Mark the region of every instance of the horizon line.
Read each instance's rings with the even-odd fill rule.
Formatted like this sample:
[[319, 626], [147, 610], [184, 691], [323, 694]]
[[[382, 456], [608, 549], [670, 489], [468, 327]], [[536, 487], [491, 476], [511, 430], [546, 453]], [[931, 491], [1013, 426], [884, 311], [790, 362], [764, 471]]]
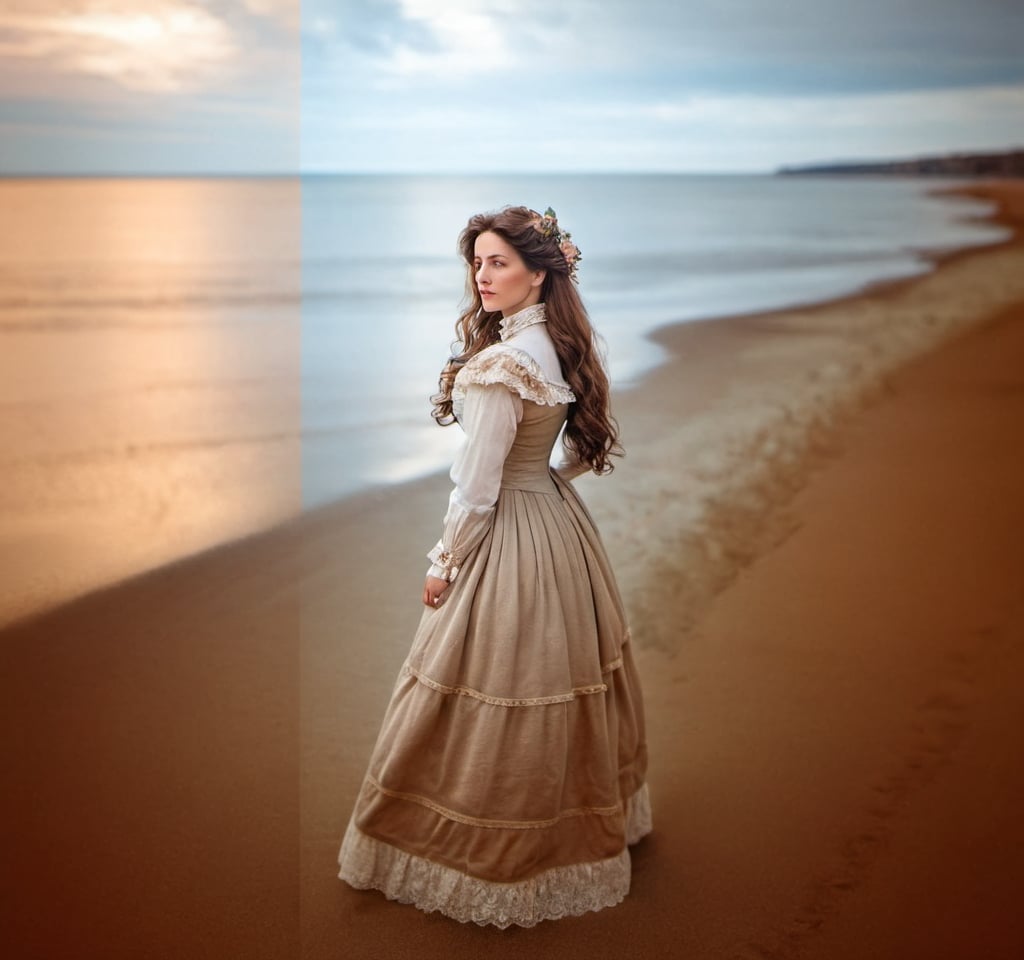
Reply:
[[447, 170], [383, 170], [326, 170], [279, 172], [265, 171], [228, 171], [220, 170], [198, 171], [28, 171], [22, 170], [0, 171], [0, 178], [18, 179], [141, 178], [220, 178], [295, 179], [313, 177], [357, 176], [362, 177], [382, 176], [424, 176], [474, 178], [496, 177], [607, 176], [761, 176], [777, 174], [780, 168], [752, 170], [664, 170], [660, 169], [614, 170], [535, 170], [527, 171], [505, 170], [467, 172]]

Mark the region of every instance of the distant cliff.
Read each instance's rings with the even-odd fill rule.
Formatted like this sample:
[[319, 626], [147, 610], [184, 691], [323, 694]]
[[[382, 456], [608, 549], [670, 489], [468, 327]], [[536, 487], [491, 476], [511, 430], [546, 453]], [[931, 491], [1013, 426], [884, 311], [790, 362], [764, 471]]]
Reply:
[[887, 174], [916, 176], [929, 175], [956, 177], [1024, 177], [1024, 149], [993, 153], [967, 153], [915, 158], [905, 160], [889, 161], [829, 163], [803, 166], [784, 166], [775, 171], [779, 175], [850, 174]]

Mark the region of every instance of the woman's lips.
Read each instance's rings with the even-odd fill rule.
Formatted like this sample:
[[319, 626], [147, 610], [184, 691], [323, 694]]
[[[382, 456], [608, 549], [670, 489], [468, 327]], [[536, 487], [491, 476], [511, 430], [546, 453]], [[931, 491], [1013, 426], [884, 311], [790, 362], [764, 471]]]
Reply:
[[489, 297], [495, 295], [493, 291], [485, 290], [480, 291], [482, 297]]

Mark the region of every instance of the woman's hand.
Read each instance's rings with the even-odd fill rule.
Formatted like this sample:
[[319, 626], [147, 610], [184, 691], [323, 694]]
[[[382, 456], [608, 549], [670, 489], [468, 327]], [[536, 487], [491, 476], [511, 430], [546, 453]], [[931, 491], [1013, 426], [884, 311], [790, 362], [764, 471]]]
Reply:
[[427, 576], [425, 583], [423, 595], [423, 602], [427, 607], [436, 608], [442, 602], [440, 598], [450, 586], [449, 582], [445, 580], [431, 576]]

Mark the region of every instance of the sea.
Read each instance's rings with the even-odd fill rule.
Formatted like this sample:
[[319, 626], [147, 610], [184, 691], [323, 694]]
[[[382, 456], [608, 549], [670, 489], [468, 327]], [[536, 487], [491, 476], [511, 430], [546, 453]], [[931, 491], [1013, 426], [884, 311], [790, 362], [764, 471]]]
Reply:
[[664, 357], [647, 335], [662, 325], [829, 299], [877, 281], [931, 270], [930, 253], [989, 243], [1007, 234], [984, 220], [989, 204], [933, 193], [960, 181], [880, 178], [670, 175], [398, 176], [341, 175], [270, 178], [0, 178], [0, 616], [0, 620], [265, 528], [354, 493], [447, 468], [460, 440], [458, 427], [438, 428], [428, 414], [439, 371], [449, 355], [465, 290], [465, 268], [456, 254], [456, 238], [470, 214], [512, 203], [553, 209], [582, 250], [579, 287], [606, 349], [614, 389], [630, 389]]

